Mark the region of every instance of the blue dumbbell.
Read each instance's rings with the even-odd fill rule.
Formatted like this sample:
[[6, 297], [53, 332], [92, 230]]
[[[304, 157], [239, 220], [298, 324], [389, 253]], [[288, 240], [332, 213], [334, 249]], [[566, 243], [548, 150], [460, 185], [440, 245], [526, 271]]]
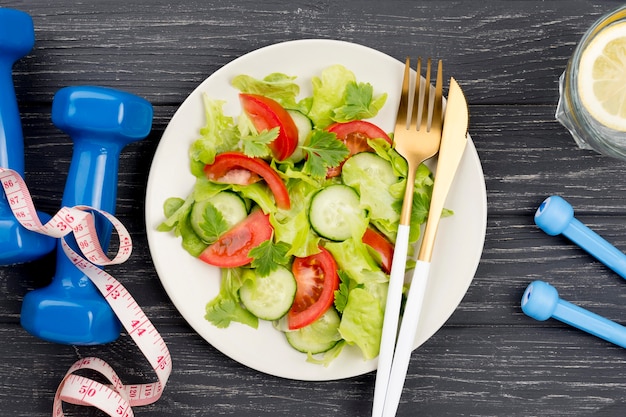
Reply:
[[[55, 95], [52, 108], [52, 121], [60, 129], [70, 135], [74, 143], [73, 154], [62, 201], [63, 206], [87, 205], [114, 214], [116, 202], [119, 154], [124, 146], [147, 136], [151, 129], [153, 110], [149, 102], [134, 95], [108, 88], [84, 86], [63, 88]], [[22, 305], [21, 322], [26, 331], [43, 339], [59, 343], [81, 345], [103, 344], [114, 340], [119, 336], [121, 326], [113, 311], [93, 283], [66, 256], [58, 243], [56, 273], [50, 285], [26, 294]], [[101, 245], [105, 250], [108, 246], [111, 232], [110, 224], [97, 215], [96, 227]], [[69, 244], [77, 250], [75, 242], [68, 239]]]
[[605, 318], [559, 298], [558, 292], [554, 287], [547, 283], [542, 281], [534, 281], [526, 288], [521, 301], [521, 306], [524, 313], [533, 318], [540, 321], [544, 321], [553, 318], [622, 347], [626, 347], [626, 327]]
[[[16, 61], [26, 55], [32, 50], [35, 40], [33, 22], [31, 17], [26, 13], [14, 9], [0, 8], [0, 166], [16, 171], [20, 176], [24, 177], [24, 148], [22, 126], [12, 78], [12, 67]], [[27, 230], [18, 223], [10, 209], [9, 204], [4, 193], [0, 193], [0, 265], [9, 265], [31, 261], [49, 253], [55, 248], [55, 240], [47, 236]], [[43, 224], [49, 220], [50, 216], [44, 213], [37, 213]]]
[[626, 279], [626, 255], [579, 221], [574, 216], [574, 211], [571, 205], [565, 200], [558, 196], [552, 196], [544, 200], [536, 212], [534, 219], [536, 224], [544, 231], [548, 234], [554, 236], [562, 234], [578, 245], [604, 264], [622, 277]]

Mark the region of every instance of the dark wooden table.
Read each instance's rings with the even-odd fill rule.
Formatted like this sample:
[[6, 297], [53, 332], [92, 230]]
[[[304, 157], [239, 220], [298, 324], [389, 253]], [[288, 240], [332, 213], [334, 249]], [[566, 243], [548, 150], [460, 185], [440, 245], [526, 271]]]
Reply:
[[[375, 373], [333, 382], [299, 382], [265, 375], [238, 364], [209, 345], [189, 327], [171, 303], [161, 285], [149, 255], [143, 218], [145, 189], [151, 160], [165, 127], [179, 105], [199, 83], [223, 65], [252, 50], [281, 41], [305, 38], [332, 38], [363, 44], [402, 60], [408, 54], [440, 57], [462, 86], [470, 103], [470, 131], [482, 162], [488, 195], [488, 227], [482, 260], [467, 295], [445, 326], [413, 354], [398, 416], [609, 416], [626, 414], [624, 383], [626, 351], [555, 321], [537, 322], [523, 315], [519, 300], [529, 281], [542, 278], [556, 286], [564, 298], [618, 322], [626, 322], [626, 282], [564, 238], [547, 236], [534, 225], [533, 215], [541, 200], [552, 194], [562, 195], [574, 205], [578, 218], [620, 248], [626, 249], [626, 164], [577, 147], [565, 129], [554, 120], [559, 78], [581, 34], [598, 17], [621, 3], [616, 1], [438, 1], [343, 1], [166, 1], [162, 0], [56, 1], [4, 1], [2, 5], [27, 11], [34, 19], [37, 42], [32, 52], [14, 66], [14, 79], [24, 127], [27, 180], [39, 210], [51, 213], [59, 208], [73, 144], [50, 121], [51, 100], [56, 90], [69, 85], [96, 84], [125, 90], [149, 99], [155, 110], [153, 130], [146, 140], [127, 146], [121, 156], [117, 212], [137, 243], [129, 262], [109, 269], [128, 288], [166, 340], [175, 364], [163, 397], [153, 405], [135, 409], [137, 416], [370, 416]], [[0, 408], [4, 416], [50, 416], [53, 395], [67, 368], [78, 358], [94, 355], [109, 361], [129, 382], [154, 376], [130, 339], [124, 335], [112, 344], [90, 347], [59, 345], [35, 339], [19, 326], [21, 301], [29, 290], [46, 285], [55, 270], [52, 256], [33, 263], [0, 268]], [[69, 407], [70, 415], [100, 415], [94, 410]]]

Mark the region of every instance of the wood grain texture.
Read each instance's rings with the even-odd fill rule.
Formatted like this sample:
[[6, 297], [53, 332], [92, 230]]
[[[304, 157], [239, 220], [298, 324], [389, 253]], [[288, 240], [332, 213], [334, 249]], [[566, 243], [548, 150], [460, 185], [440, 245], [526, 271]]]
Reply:
[[[109, 269], [127, 287], [162, 334], [172, 353], [174, 370], [162, 399], [153, 405], [135, 410], [137, 416], [369, 416], [374, 384], [374, 373], [339, 381], [315, 382], [292, 381], [261, 374], [234, 362], [195, 334], [176, 311], [159, 281], [150, 258], [143, 219], [145, 188], [151, 161], [165, 127], [179, 105], [199, 83], [223, 65], [248, 52], [281, 41], [306, 38], [333, 38], [364, 44], [402, 60], [406, 54], [442, 57], [446, 73], [458, 79], [470, 102], [470, 132], [482, 162], [488, 197], [488, 228], [482, 260], [469, 291], [446, 325], [413, 355], [398, 416], [620, 416], [626, 413], [623, 379], [626, 357], [624, 350], [555, 321], [537, 322], [523, 315], [519, 305], [523, 290], [532, 280], [541, 279], [554, 283], [563, 298], [620, 322], [626, 322], [625, 281], [564, 238], [544, 235], [533, 223], [534, 211], [545, 197], [560, 193], [572, 203], [579, 218], [619, 248], [626, 250], [626, 182], [622, 179], [626, 163], [579, 149], [564, 128], [554, 120], [559, 77], [580, 36], [598, 16], [622, 3], [615, 1], [494, 1], [470, 2], [448, 1], [237, 1], [228, 3], [216, 1], [115, 0], [109, 1], [5, 1], [2, 5], [28, 11], [34, 18], [37, 41], [34, 51], [15, 65], [14, 78], [24, 127], [27, 182], [39, 209], [51, 213], [59, 207], [72, 150], [71, 140], [49, 122], [52, 95], [63, 86], [90, 84], [110, 86], [138, 94], [153, 102], [155, 113], [153, 131], [145, 140], [129, 145], [121, 154], [117, 215], [132, 233], [136, 247], [129, 262]], [[0, 407], [5, 415], [38, 417], [51, 415], [52, 395], [68, 367], [78, 358], [95, 355], [109, 361], [127, 383], [154, 377], [135, 346], [125, 334], [113, 344], [92, 347], [53, 345], [30, 336], [18, 325], [23, 294], [47, 284], [54, 273], [54, 260], [50, 257], [30, 264], [0, 268]], [[97, 411], [68, 406], [68, 415], [101, 415]]]

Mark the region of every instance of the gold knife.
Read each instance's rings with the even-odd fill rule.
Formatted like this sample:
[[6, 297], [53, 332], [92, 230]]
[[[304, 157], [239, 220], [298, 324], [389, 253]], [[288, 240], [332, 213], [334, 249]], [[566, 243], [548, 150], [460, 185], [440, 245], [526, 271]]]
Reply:
[[395, 416], [403, 388], [421, 312], [431, 261], [435, 237], [447, 195], [466, 147], [469, 114], [466, 99], [461, 89], [455, 79], [451, 77], [441, 142], [429, 214], [424, 234], [405, 307], [392, 364], [391, 373], [384, 404], [383, 417], [391, 417]]

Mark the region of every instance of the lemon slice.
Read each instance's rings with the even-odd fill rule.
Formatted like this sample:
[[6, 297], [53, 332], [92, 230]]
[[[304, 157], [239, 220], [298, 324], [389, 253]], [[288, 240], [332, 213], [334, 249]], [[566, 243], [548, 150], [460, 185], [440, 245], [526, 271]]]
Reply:
[[600, 123], [612, 129], [620, 131], [626, 131], [626, 22], [621, 22], [612, 25], [601, 31], [589, 44], [582, 53], [580, 61], [577, 83], [581, 101], [588, 112]]

